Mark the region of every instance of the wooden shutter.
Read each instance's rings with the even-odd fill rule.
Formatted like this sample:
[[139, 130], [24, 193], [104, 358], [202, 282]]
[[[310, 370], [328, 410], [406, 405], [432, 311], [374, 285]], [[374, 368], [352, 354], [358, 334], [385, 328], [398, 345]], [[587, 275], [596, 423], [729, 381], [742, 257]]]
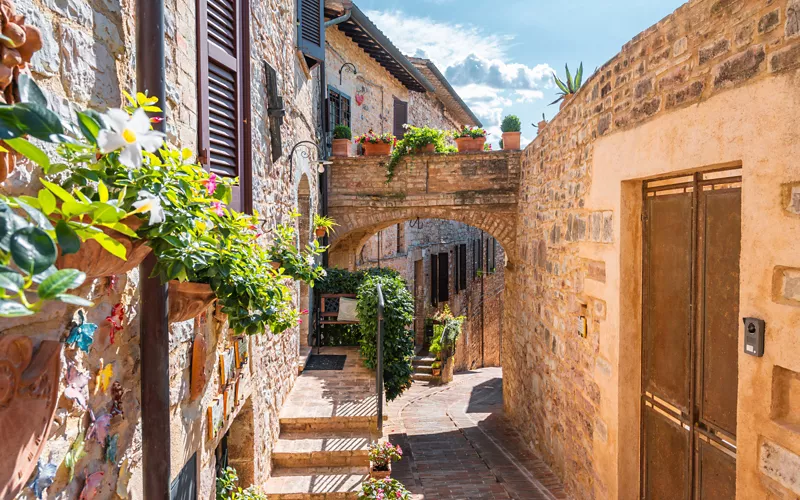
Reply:
[[400, 100], [395, 97], [394, 102], [393, 117], [394, 115], [393, 128], [393, 133], [397, 138], [398, 140], [403, 138], [405, 131], [404, 125], [408, 122], [408, 103]]
[[232, 208], [242, 211], [252, 211], [250, 135], [250, 104], [249, 11], [249, 0], [198, 0], [198, 101], [199, 140], [201, 151], [201, 162], [215, 174], [226, 177], [239, 177], [239, 185], [233, 191]]
[[[324, 18], [324, 0], [298, 0], [298, 34], [299, 48], [306, 57], [311, 68], [318, 62], [325, 61], [325, 41]], [[312, 61], [308, 61], [309, 57]]]
[[449, 253], [439, 253], [438, 273], [439, 271], [438, 281], [439, 285], [438, 298], [439, 302], [445, 302], [449, 300]]
[[438, 305], [438, 282], [439, 278], [438, 267], [438, 255], [432, 253], [430, 257], [431, 259], [430, 286], [431, 305], [435, 307]]
[[457, 295], [459, 290], [458, 285], [459, 287], [460, 271], [459, 249], [458, 245], [455, 245], [453, 250], [454, 260], [454, 269], [453, 290], [453, 294]]
[[467, 287], [467, 244], [461, 244], [458, 248], [458, 258], [459, 270], [458, 274], [459, 278], [458, 289], [461, 290], [465, 290]]

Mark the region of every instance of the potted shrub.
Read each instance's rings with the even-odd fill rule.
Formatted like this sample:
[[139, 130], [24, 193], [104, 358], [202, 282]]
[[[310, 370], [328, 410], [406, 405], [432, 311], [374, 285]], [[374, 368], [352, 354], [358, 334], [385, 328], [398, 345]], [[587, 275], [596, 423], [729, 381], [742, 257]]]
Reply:
[[502, 135], [502, 150], [520, 150], [521, 126], [521, 120], [515, 115], [508, 115], [503, 120], [501, 125]]
[[548, 122], [546, 120], [545, 115], [543, 112], [542, 118], [543, 119], [538, 122], [539, 123], [534, 125], [535, 128], [537, 128], [538, 133], [542, 133], [541, 132], [546, 126]]
[[391, 133], [377, 134], [371, 130], [365, 134], [356, 137], [354, 142], [361, 144], [364, 152], [364, 156], [387, 156], [391, 153], [392, 147], [396, 142], [398, 140]]
[[447, 132], [429, 127], [416, 127], [408, 125], [403, 125], [406, 131], [404, 137], [396, 143], [391, 155], [390, 159], [386, 166], [387, 172], [387, 183], [393, 179], [396, 167], [404, 156], [411, 154], [445, 152], [447, 146], [445, 142]]
[[391, 476], [391, 462], [399, 460], [402, 456], [402, 450], [399, 445], [395, 446], [387, 441], [382, 442], [377, 442], [370, 444], [368, 449], [369, 461], [369, 474], [371, 478], [383, 479]]
[[441, 374], [441, 361], [436, 360], [438, 361], [433, 362], [431, 366], [432, 370], [432, 375], [435, 377], [439, 377]]
[[315, 214], [313, 219], [313, 223], [315, 228], [315, 235], [317, 238], [321, 238], [327, 235], [334, 231], [334, 227], [339, 225], [331, 218], [326, 216]]
[[483, 151], [486, 140], [486, 132], [484, 129], [477, 127], [469, 127], [465, 126], [458, 130], [453, 132], [453, 136], [458, 148], [458, 152], [478, 152]]
[[580, 88], [582, 84], [582, 79], [583, 67], [581, 63], [575, 77], [573, 78], [567, 65], [565, 65], [566, 75], [566, 82], [561, 80], [554, 72], [553, 76], [554, 80], [560, 90], [558, 99], [551, 103], [551, 105], [561, 102], [560, 109], [563, 109], [566, 105], [574, 96]]
[[347, 126], [340, 124], [335, 126], [333, 133], [333, 157], [348, 157], [350, 150], [350, 142], [352, 138], [351, 129]]
[[383, 479], [368, 479], [362, 483], [360, 492], [358, 494], [358, 500], [411, 500], [411, 493], [398, 481], [391, 478]]

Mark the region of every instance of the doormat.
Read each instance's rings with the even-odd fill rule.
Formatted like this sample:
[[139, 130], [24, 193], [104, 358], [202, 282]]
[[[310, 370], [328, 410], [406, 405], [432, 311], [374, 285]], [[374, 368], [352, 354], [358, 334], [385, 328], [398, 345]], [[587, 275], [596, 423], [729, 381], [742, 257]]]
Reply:
[[345, 361], [348, 355], [312, 355], [309, 359], [304, 369], [305, 370], [335, 370], [340, 371], [344, 369]]

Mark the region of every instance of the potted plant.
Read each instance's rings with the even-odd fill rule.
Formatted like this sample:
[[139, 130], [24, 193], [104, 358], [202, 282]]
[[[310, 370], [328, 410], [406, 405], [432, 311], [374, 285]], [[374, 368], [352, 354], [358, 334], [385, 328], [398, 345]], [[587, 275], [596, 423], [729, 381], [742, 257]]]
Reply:
[[383, 479], [391, 476], [391, 462], [399, 460], [402, 456], [402, 450], [399, 445], [395, 446], [387, 441], [371, 443], [368, 448], [369, 462], [369, 474], [371, 478]]
[[483, 151], [486, 140], [486, 132], [484, 129], [477, 127], [471, 127], [463, 126], [460, 130], [454, 131], [452, 135], [457, 145], [459, 152], [478, 152]]
[[581, 63], [575, 77], [573, 78], [567, 65], [565, 65], [566, 75], [566, 82], [562, 81], [554, 72], [553, 77], [556, 84], [560, 90], [558, 99], [557, 99], [550, 105], [561, 102], [560, 109], [563, 109], [566, 105], [574, 96], [580, 88], [582, 84], [583, 65]]
[[404, 137], [396, 143], [391, 155], [390, 159], [386, 166], [387, 172], [387, 183], [393, 179], [396, 167], [404, 156], [411, 154], [444, 152], [447, 146], [445, 141], [447, 133], [444, 131], [427, 127], [416, 127], [409, 125], [404, 125], [405, 131]]
[[358, 500], [411, 500], [411, 493], [398, 481], [391, 478], [383, 479], [368, 479], [362, 483], [360, 492], [358, 494]]
[[508, 115], [503, 120], [501, 125], [502, 135], [502, 149], [507, 150], [520, 150], [521, 126], [521, 120], [515, 115]]
[[541, 132], [546, 126], [548, 122], [546, 120], [545, 115], [543, 112], [542, 118], [543, 119], [538, 122], [539, 123], [534, 125], [535, 128], [537, 128], [538, 133], [542, 133]]
[[348, 157], [350, 150], [350, 142], [352, 138], [351, 129], [345, 125], [340, 124], [335, 126], [333, 133], [333, 156], [338, 157]]
[[168, 282], [169, 292], [169, 322], [181, 322], [194, 318], [200, 314], [214, 301], [216, 297], [209, 284], [205, 283], [196, 283], [185, 281], [172, 280]]
[[314, 214], [313, 222], [315, 229], [315, 235], [317, 238], [321, 238], [329, 234], [334, 231], [334, 227], [338, 225], [332, 218], [318, 214]]
[[391, 153], [392, 147], [398, 140], [391, 133], [377, 134], [370, 130], [370, 131], [355, 138], [354, 141], [362, 145], [365, 156], [387, 156]]
[[439, 377], [441, 374], [441, 361], [436, 360], [438, 361], [433, 362], [431, 366], [432, 371], [432, 375], [435, 377]]

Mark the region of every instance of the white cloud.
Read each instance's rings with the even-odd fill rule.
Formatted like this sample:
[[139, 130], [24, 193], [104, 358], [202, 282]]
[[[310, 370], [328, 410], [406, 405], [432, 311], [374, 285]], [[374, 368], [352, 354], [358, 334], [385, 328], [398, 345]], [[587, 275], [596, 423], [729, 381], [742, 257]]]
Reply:
[[544, 94], [541, 90], [520, 89], [516, 89], [515, 92], [516, 97], [515, 101], [519, 103], [532, 102], [544, 98]]
[[471, 53], [464, 60], [447, 68], [446, 73], [447, 78], [453, 85], [480, 84], [495, 88], [532, 90], [544, 87], [553, 70], [546, 64], [541, 64], [531, 67], [517, 63], [506, 63], [501, 60], [488, 60]]

